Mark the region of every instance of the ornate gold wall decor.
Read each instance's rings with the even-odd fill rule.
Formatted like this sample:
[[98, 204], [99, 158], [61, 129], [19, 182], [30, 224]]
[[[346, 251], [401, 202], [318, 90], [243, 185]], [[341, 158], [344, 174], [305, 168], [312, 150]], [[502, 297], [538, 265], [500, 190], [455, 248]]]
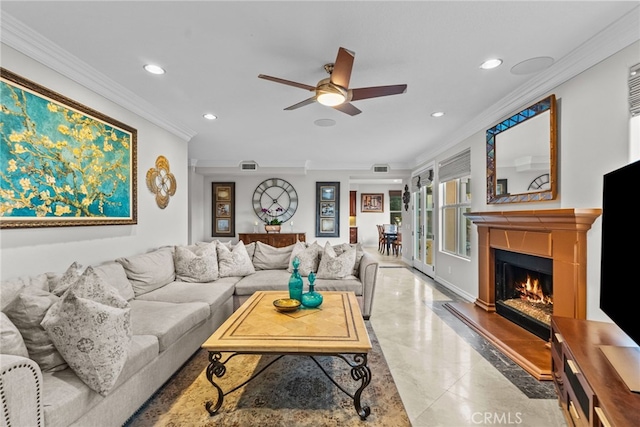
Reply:
[[170, 172], [169, 161], [163, 156], [159, 156], [156, 161], [156, 167], [149, 169], [146, 175], [146, 182], [150, 191], [156, 195], [156, 201], [159, 207], [163, 209], [168, 205], [170, 196], [175, 194], [177, 186], [175, 176]]

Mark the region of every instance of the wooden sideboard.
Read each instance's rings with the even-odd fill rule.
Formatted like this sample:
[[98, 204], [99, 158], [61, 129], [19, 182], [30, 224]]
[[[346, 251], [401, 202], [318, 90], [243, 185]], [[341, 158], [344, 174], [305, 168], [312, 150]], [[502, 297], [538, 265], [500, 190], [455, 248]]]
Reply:
[[285, 247], [294, 244], [298, 241], [305, 242], [306, 240], [305, 233], [239, 233], [239, 240], [243, 241], [244, 244], [248, 244], [259, 241], [274, 247]]
[[640, 394], [631, 392], [606, 358], [600, 347], [604, 345], [623, 346], [632, 346], [636, 345], [615, 324], [603, 322], [552, 316], [552, 363], [553, 379], [565, 417], [570, 426], [598, 427], [602, 426], [625, 427], [637, 426], [640, 419]]

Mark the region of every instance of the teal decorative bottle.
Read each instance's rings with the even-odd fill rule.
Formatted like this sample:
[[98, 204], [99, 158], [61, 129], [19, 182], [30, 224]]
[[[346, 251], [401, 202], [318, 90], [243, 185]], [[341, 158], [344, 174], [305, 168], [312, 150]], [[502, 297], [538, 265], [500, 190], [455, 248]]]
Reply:
[[292, 262], [293, 271], [289, 280], [289, 295], [291, 299], [295, 299], [302, 302], [303, 281], [298, 271], [300, 260], [295, 256]]
[[323, 301], [323, 296], [319, 293], [314, 291], [314, 283], [316, 278], [314, 273], [312, 272], [308, 275], [309, 283], [309, 292], [302, 295], [302, 304], [306, 307], [315, 308], [321, 305]]

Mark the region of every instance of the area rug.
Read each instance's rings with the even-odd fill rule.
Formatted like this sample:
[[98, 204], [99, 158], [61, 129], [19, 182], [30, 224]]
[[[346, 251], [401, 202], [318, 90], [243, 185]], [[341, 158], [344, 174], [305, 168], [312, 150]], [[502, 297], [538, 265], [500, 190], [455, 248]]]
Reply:
[[[371, 382], [362, 392], [361, 405], [370, 407], [371, 413], [364, 422], [358, 415], [352, 399], [337, 388], [309, 357], [287, 355], [274, 363], [246, 385], [224, 397], [224, 403], [216, 415], [210, 416], [205, 407], [206, 402], [217, 399], [216, 390], [207, 379], [205, 373], [208, 362], [208, 352], [200, 350], [124, 425], [128, 427], [168, 426], [310, 426], [370, 426], [399, 427], [411, 425], [391, 374], [374, 332], [369, 322], [365, 321], [373, 348], [368, 356], [368, 365], [371, 370]], [[243, 355], [232, 358], [226, 365], [227, 369], [225, 376], [215, 380], [225, 392], [234, 388], [273, 360], [274, 356]], [[353, 396], [360, 384], [351, 378], [351, 369], [343, 360], [333, 357], [316, 357], [318, 361], [329, 374]]]

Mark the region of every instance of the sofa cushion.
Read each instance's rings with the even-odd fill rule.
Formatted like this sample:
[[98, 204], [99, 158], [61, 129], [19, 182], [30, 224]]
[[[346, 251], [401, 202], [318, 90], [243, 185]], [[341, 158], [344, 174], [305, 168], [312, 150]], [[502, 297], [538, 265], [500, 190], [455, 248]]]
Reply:
[[136, 299], [130, 301], [131, 309], [131, 322], [134, 335], [155, 335], [158, 339], [160, 352], [166, 349], [191, 329], [203, 323], [209, 316], [210, 309], [208, 304], [203, 302], [183, 303], [173, 303], [157, 301], [147, 301]]
[[347, 278], [339, 279], [317, 279], [314, 284], [315, 286], [315, 291], [321, 293], [324, 291], [349, 291], [354, 292], [356, 296], [362, 296], [364, 287], [362, 283], [359, 279], [352, 276], [348, 276]]
[[93, 267], [94, 272], [106, 283], [110, 285], [118, 291], [119, 295], [127, 301], [133, 299], [135, 295], [131, 282], [127, 278], [126, 273], [122, 265], [114, 261], [110, 261]]
[[206, 302], [210, 307], [210, 313], [212, 313], [233, 295], [236, 281], [232, 280], [226, 283], [215, 282], [213, 283], [197, 283], [175, 282], [169, 284], [163, 287], [143, 295], [137, 298], [137, 300], [171, 302], [176, 303], [199, 302]]
[[130, 257], [123, 257], [116, 259], [124, 268], [127, 276], [131, 283], [136, 296], [144, 294], [174, 281], [175, 279], [175, 270], [172, 249], [165, 247], [151, 252]]
[[219, 277], [217, 254], [215, 246], [211, 245], [201, 246], [193, 245], [191, 246], [176, 246], [174, 253], [174, 261], [177, 280], [185, 282], [211, 282], [217, 280]]
[[[68, 426], [86, 413], [88, 409], [101, 402], [104, 398], [92, 390], [70, 369], [54, 373], [47, 373], [43, 375], [42, 400], [45, 416], [45, 426]], [[155, 336], [145, 335], [137, 336], [133, 335], [129, 348], [127, 360], [115, 388], [143, 367], [151, 363], [158, 354], [158, 342]]]
[[216, 245], [219, 267], [219, 273], [220, 277], [237, 276], [244, 276], [256, 273], [255, 269], [251, 260], [242, 241], [241, 241], [230, 251], [224, 244], [217, 242]]
[[0, 349], [3, 355], [4, 354], [20, 356], [27, 358], [29, 357], [27, 349], [21, 334], [15, 325], [14, 325], [4, 312], [0, 312]]
[[5, 313], [20, 332], [24, 340], [30, 358], [38, 364], [43, 372], [64, 370], [68, 367], [64, 359], [56, 349], [54, 344], [41, 324], [43, 318], [52, 305], [58, 301], [59, 297], [36, 287], [25, 287], [10, 305], [5, 309]]
[[257, 291], [288, 290], [288, 282], [291, 274], [284, 270], [259, 270], [255, 274], [242, 278], [235, 286], [235, 295], [251, 295]]
[[92, 267], [88, 267], [82, 275], [48, 311], [41, 324], [69, 365], [82, 381], [103, 396], [107, 395], [115, 384], [126, 362], [131, 336], [130, 307], [126, 300], [122, 298], [114, 288], [104, 282], [94, 271]]
[[338, 256], [332, 246], [327, 241], [319, 265], [317, 275], [317, 279], [340, 279], [352, 275], [354, 267], [356, 254], [356, 249], [351, 247], [347, 250], [344, 251]]
[[259, 241], [256, 243], [256, 247], [253, 259], [254, 269], [259, 270], [287, 269], [292, 251], [294, 248], [295, 244], [284, 247], [277, 248]]
[[298, 271], [301, 276], [307, 276], [312, 272], [317, 272], [319, 263], [319, 252], [322, 248], [315, 242], [308, 246], [307, 246], [302, 242], [297, 242], [294, 246], [290, 258], [287, 269], [288, 272], [293, 272], [292, 262], [295, 257], [299, 258], [300, 263], [298, 267]]
[[22, 276], [18, 278], [2, 281], [0, 284], [0, 308], [3, 312], [7, 306], [12, 303], [25, 287], [35, 288], [49, 292], [49, 280], [47, 274], [44, 273], [37, 276]]

